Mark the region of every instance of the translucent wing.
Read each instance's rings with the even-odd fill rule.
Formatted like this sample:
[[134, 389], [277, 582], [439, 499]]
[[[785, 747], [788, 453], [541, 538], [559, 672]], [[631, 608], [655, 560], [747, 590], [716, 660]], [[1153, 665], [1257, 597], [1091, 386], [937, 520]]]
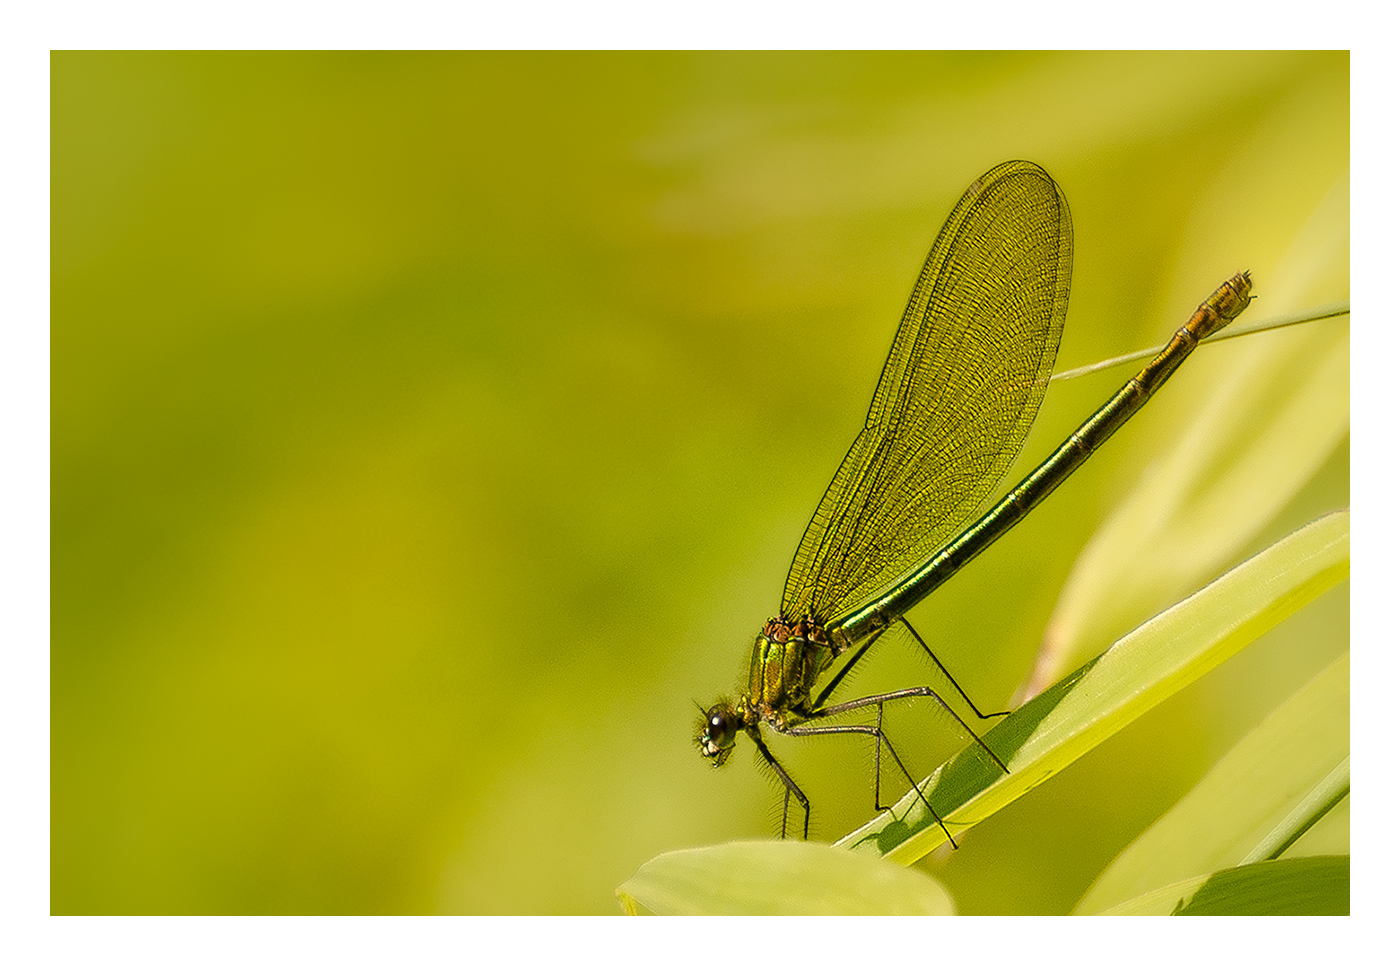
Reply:
[[931, 555], [968, 520], [1006, 472], [1021, 447], [1038, 410], [1057, 352], [1068, 300], [1072, 258], [1072, 232], [1068, 204], [1055, 182], [1033, 162], [1013, 161], [995, 167], [972, 184], [949, 216], [922, 269], [886, 362], [867, 419], [811, 519], [789, 571], [781, 613], [790, 620], [808, 615], [824, 622], [869, 599]]

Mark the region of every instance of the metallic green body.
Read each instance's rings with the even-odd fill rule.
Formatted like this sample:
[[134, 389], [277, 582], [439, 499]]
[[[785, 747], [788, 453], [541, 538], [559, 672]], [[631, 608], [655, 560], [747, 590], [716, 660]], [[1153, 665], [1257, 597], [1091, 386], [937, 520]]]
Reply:
[[755, 726], [759, 720], [770, 720], [793, 712], [804, 718], [810, 713], [811, 693], [819, 676], [833, 661], [836, 653], [821, 639], [821, 627], [803, 622], [790, 626], [777, 619], [769, 622], [756, 639], [751, 657], [748, 690], [744, 697], [748, 712], [744, 717]]

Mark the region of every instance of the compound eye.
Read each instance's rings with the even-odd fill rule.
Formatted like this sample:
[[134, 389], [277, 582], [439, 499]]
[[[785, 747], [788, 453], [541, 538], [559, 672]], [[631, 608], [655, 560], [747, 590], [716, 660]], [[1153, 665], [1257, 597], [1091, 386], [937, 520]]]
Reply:
[[721, 746], [732, 744], [737, 730], [737, 717], [730, 708], [723, 706], [717, 706], [709, 711], [707, 725], [707, 736]]
[[724, 704], [713, 706], [706, 714], [700, 739], [702, 753], [707, 757], [724, 757], [733, 746], [739, 726], [739, 717], [731, 706]]

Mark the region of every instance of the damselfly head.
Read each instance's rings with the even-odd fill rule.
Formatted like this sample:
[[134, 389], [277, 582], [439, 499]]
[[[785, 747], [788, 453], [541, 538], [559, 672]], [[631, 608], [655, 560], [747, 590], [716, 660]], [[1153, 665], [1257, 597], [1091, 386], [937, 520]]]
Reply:
[[702, 756], [714, 759], [714, 767], [722, 766], [733, 750], [736, 736], [741, 724], [741, 716], [729, 702], [721, 702], [710, 708], [703, 717], [698, 740]]

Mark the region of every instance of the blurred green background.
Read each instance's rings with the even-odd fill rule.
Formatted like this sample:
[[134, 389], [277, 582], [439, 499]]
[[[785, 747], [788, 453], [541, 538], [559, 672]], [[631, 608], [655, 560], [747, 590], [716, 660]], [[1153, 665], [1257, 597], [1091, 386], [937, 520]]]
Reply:
[[[973, 177], [1010, 157], [1036, 160], [1060, 182], [1073, 210], [1077, 259], [1061, 368], [1160, 342], [1228, 274], [1253, 269], [1259, 317], [1349, 296], [1346, 267], [1280, 298], [1278, 265], [1313, 233], [1319, 204], [1348, 188], [1349, 60], [1344, 54], [57, 54], [52, 57], [52, 910], [56, 913], [617, 913], [613, 888], [659, 851], [775, 833], [778, 794], [745, 752], [715, 772], [694, 747], [696, 707], [733, 687], [760, 624], [775, 611], [796, 540], [861, 421], [910, 287], [941, 222]], [[1066, 912], [1102, 867], [1270, 709], [1348, 645], [1346, 589], [1339, 590], [974, 832], [956, 854], [926, 860], [967, 912]], [[1066, 573], [1121, 489], [1152, 469], [1156, 434], [1171, 419], [1171, 388], [1033, 517], [911, 616], [979, 703], [1002, 708], [1028, 671]], [[840, 742], [783, 742], [779, 752], [814, 798], [814, 838], [832, 840], [871, 816], [869, 749]], [[1028, 448], [1038, 458], [1127, 376], [1120, 371], [1052, 388]], [[1344, 441], [1260, 541], [1348, 502], [1348, 450]], [[956, 731], [916, 708], [894, 721], [901, 746], [926, 770], [959, 745]], [[912, 650], [892, 645], [859, 677], [859, 691], [929, 681]], [[1180, 376], [1207, 380], [1230, 360], [1224, 347]]]

